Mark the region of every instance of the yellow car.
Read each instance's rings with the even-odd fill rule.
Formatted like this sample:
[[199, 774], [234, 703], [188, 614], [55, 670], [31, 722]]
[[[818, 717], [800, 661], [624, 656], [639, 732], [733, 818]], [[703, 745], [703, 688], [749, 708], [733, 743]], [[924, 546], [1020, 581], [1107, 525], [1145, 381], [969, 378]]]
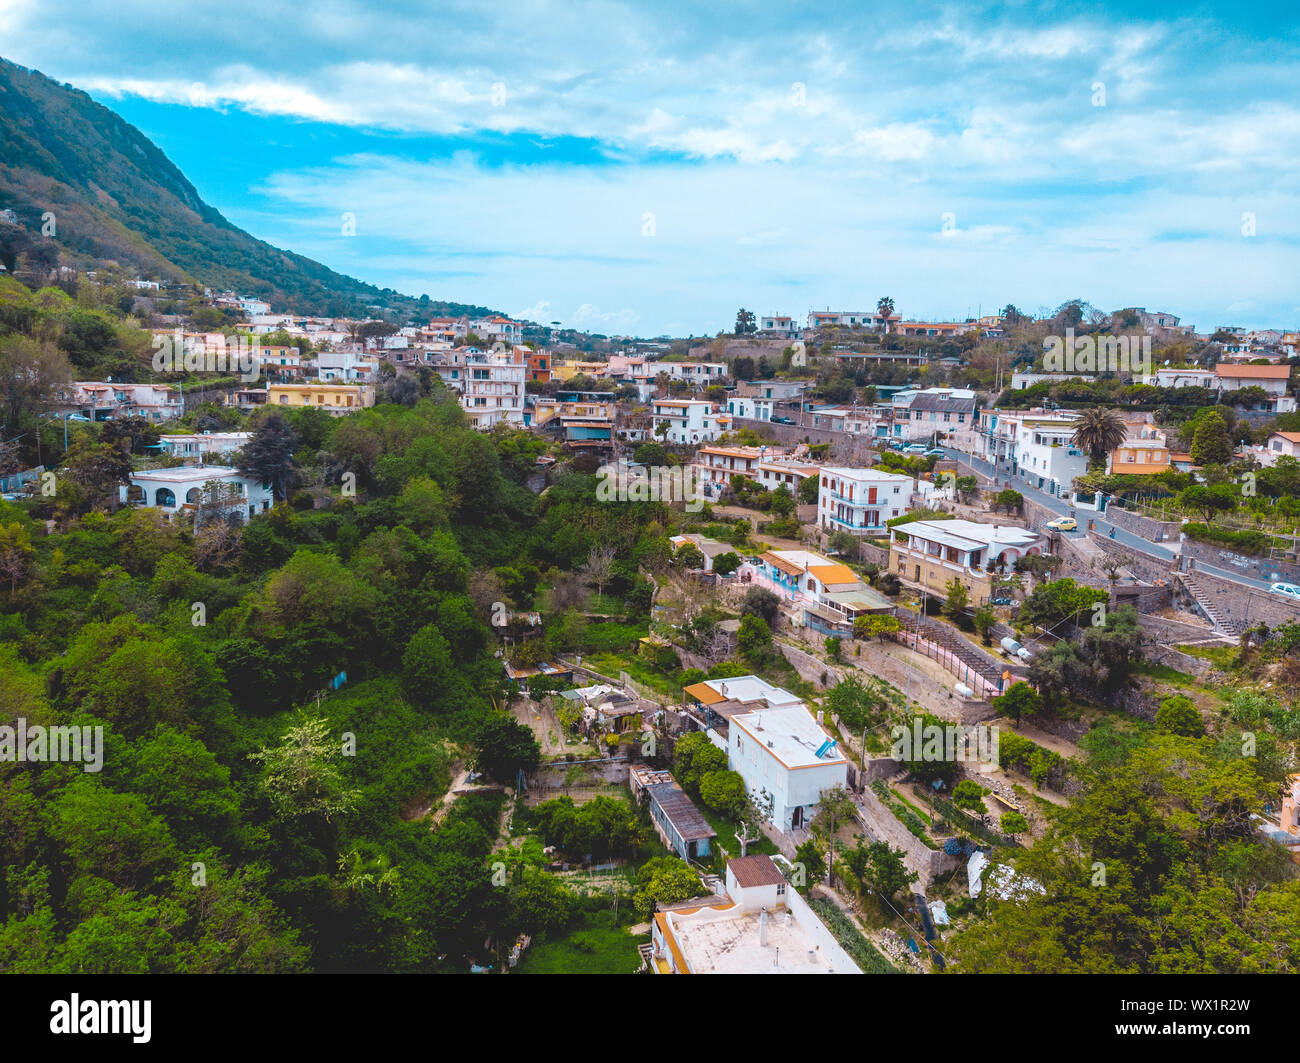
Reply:
[[1070, 531], [1076, 531], [1078, 527], [1077, 521], [1073, 518], [1067, 517], [1062, 517], [1047, 523], [1046, 527], [1053, 530], [1065, 532]]

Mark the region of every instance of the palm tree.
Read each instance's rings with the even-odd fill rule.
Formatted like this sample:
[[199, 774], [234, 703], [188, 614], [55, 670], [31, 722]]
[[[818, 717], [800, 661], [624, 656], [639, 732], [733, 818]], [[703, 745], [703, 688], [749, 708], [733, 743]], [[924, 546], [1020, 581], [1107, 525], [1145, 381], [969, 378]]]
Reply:
[[888, 334], [889, 318], [893, 313], [895, 308], [893, 298], [885, 296], [879, 299], [877, 305], [877, 311], [882, 319], [883, 331]]
[[1076, 422], [1073, 437], [1074, 444], [1089, 454], [1091, 465], [1104, 464], [1106, 456], [1122, 443], [1127, 438], [1127, 431], [1122, 418], [1117, 411], [1094, 407], [1084, 411]]

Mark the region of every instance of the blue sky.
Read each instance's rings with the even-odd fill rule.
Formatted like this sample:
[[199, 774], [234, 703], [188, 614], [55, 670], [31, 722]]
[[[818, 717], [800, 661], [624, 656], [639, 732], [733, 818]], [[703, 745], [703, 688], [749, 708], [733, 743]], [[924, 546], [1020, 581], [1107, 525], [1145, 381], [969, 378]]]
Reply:
[[[153, 137], [212, 204], [249, 232], [376, 284], [606, 333], [697, 335], [731, 327], [738, 307], [803, 316], [810, 308], [865, 309], [889, 294], [906, 317], [961, 317], [1013, 303], [1032, 312], [1079, 296], [1106, 310], [1133, 304], [1174, 312], [1196, 325], [1300, 326], [1297, 268], [1300, 245], [1300, 42], [1295, 5], [1162, 4], [734, 4], [313, 2], [190, 2], [181, 16], [140, 0], [0, 0], [0, 54], [86, 90]], [[355, 215], [356, 236], [343, 236], [343, 213]]]

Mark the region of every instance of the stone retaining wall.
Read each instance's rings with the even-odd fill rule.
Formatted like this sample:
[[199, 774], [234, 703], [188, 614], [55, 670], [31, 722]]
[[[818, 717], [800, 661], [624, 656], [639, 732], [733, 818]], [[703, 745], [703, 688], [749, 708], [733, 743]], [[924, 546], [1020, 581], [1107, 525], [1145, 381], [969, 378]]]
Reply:
[[1112, 504], [1105, 510], [1104, 519], [1122, 530], [1135, 534], [1149, 541], [1156, 542], [1169, 541], [1178, 542], [1181, 532], [1181, 521], [1159, 521]]
[[1236, 582], [1207, 572], [1198, 567], [1192, 567], [1191, 574], [1207, 595], [1216, 611], [1226, 620], [1235, 620], [1244, 627], [1264, 622], [1273, 628], [1287, 622], [1300, 621], [1300, 604], [1282, 595]]

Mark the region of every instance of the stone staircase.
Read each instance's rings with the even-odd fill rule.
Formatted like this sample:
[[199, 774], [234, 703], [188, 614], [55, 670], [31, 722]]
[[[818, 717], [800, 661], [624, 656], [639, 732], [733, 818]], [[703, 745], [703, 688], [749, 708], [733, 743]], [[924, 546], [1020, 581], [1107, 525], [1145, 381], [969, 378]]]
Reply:
[[1180, 571], [1177, 576], [1185, 590], [1190, 594], [1206, 617], [1210, 620], [1216, 630], [1223, 632], [1235, 638], [1240, 635], [1242, 628], [1239, 623], [1218, 610], [1214, 605], [1210, 596], [1199, 584], [1193, 575]]
[[[996, 689], [1000, 686], [1002, 673], [1008, 670], [1012, 671], [1014, 678], [1023, 678], [1025, 669], [1001, 661], [989, 654], [984, 653], [946, 625], [927, 618], [922, 619], [920, 631], [921, 638], [947, 651]], [[903, 625], [899, 640], [910, 644], [910, 635], [916, 631], [916, 615], [897, 608], [894, 613]]]

